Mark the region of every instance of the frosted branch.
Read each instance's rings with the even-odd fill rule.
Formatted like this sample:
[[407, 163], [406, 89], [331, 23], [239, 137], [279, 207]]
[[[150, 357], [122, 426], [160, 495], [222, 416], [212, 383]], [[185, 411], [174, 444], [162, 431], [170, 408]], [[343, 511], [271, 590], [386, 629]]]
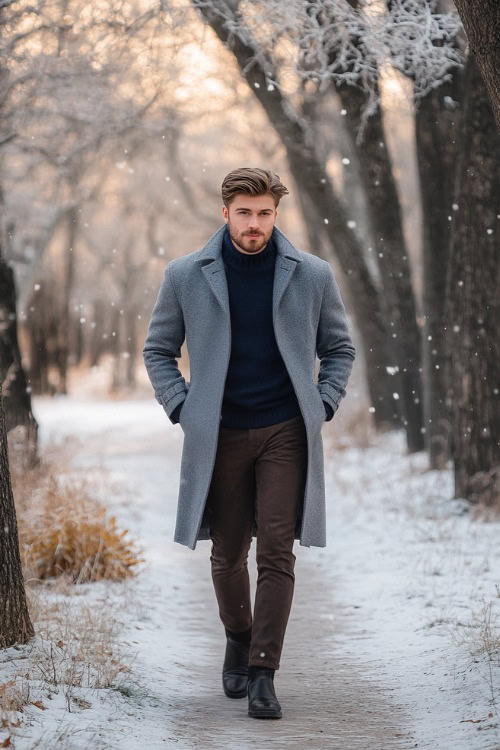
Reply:
[[454, 39], [462, 26], [457, 12], [439, 13], [433, 0], [393, 0], [389, 8], [380, 0], [360, 0], [355, 8], [346, 0], [268, 0], [261, 2], [242, 0], [234, 14], [232, 4], [218, 0], [192, 0], [195, 7], [209, 9], [221, 17], [227, 29], [254, 49], [256, 57], [273, 61], [278, 69], [292, 71], [299, 79], [314, 81], [322, 91], [334, 82], [337, 86], [343, 83], [361, 86], [368, 93], [367, 102], [371, 110], [376, 104], [380, 69], [391, 65], [413, 81], [415, 97], [421, 97], [450, 78], [453, 69], [463, 64], [463, 56]]

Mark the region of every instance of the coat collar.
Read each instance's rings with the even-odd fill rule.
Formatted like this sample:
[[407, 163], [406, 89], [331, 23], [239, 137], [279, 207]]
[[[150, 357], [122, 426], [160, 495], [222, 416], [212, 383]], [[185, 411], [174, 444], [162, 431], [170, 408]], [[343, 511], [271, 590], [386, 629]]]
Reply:
[[[199, 254], [196, 262], [202, 262], [201, 268], [206, 279], [214, 294], [225, 313], [230, 317], [229, 300], [226, 277], [224, 271], [224, 264], [221, 252], [224, 233], [226, 229], [225, 222], [210, 238]], [[273, 287], [272, 313], [274, 321], [281, 298], [289, 283], [298, 264], [302, 259], [300, 254], [279, 229], [275, 226], [273, 232], [277, 250]]]
[[[221, 256], [222, 243], [225, 230], [227, 225], [224, 223], [219, 228], [209, 239], [198, 255], [198, 261], [219, 260]], [[300, 253], [285, 236], [275, 225], [273, 231], [273, 238], [275, 239], [277, 251], [277, 256], [281, 256], [281, 258], [288, 258], [297, 262], [301, 262], [302, 260]]]

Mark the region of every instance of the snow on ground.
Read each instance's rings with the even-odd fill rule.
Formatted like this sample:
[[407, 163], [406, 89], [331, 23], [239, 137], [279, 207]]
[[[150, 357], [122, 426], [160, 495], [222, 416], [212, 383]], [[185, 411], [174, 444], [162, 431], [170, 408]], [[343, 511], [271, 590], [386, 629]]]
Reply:
[[[500, 697], [500, 622], [500, 565], [499, 524], [471, 520], [465, 501], [453, 500], [453, 480], [451, 472], [428, 471], [425, 454], [405, 455], [404, 435], [393, 433], [379, 438], [371, 449], [345, 451], [341, 456], [332, 454], [328, 463], [330, 555], [323, 559], [323, 566], [334, 565], [340, 573], [334, 599], [354, 602], [359, 608], [359, 626], [363, 637], [354, 647], [358, 658], [392, 682], [396, 699], [406, 707], [411, 717], [416, 746], [423, 748], [490, 748], [500, 748], [498, 701]], [[473, 652], [489, 641], [490, 654]]]
[[[372, 448], [339, 447], [333, 431], [324, 430], [327, 489], [328, 546], [323, 549], [294, 546], [297, 557], [295, 593], [281, 663], [274, 682], [284, 712], [281, 722], [260, 722], [246, 716], [247, 700], [231, 701], [223, 695], [220, 679], [225, 641], [209, 573], [210, 542], [202, 541], [194, 551], [173, 542], [183, 431], [171, 423], [154, 399], [123, 401], [62, 397], [35, 399], [35, 415], [40, 423], [42, 447], [53, 438], [80, 441], [73, 465], [83, 472], [110, 471], [128, 491], [107, 498], [109, 509], [145, 549], [146, 563], [138, 578], [120, 585], [86, 584], [86, 598], [102, 608], [105, 595], [121, 615], [120, 641], [133, 655], [132, 670], [121, 690], [88, 690], [84, 696], [90, 707], [68, 714], [64, 696], [56, 693], [43, 712], [33, 706], [25, 708], [25, 720], [12, 746], [21, 750], [36, 747], [101, 748], [221, 748], [330, 748], [334, 750], [384, 750], [415, 747], [436, 750], [500, 749], [498, 702], [500, 694], [499, 641], [500, 524], [474, 521], [461, 501], [453, 501], [451, 472], [428, 472], [424, 453], [407, 457], [402, 433], [378, 436]], [[255, 541], [250, 558], [252, 589], [255, 593]], [[57, 732], [69, 732], [67, 743], [54, 741]], [[6, 676], [9, 666], [5, 659], [0, 667]], [[7, 657], [24, 653], [9, 648]]]

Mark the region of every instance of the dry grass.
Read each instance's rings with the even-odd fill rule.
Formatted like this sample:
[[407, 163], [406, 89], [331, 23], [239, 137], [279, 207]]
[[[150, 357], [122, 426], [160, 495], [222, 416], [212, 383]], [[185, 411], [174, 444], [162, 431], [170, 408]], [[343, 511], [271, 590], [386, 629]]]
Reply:
[[31, 679], [42, 680], [45, 685], [51, 686], [64, 685], [66, 697], [72, 695], [71, 688], [104, 688], [112, 686], [121, 672], [130, 670], [118, 652], [115, 644], [121, 628], [121, 609], [126, 606], [126, 593], [102, 589], [97, 596], [92, 591], [77, 597], [69, 580], [58, 579], [57, 584], [49, 587], [32, 585], [28, 591], [30, 613], [35, 623], [38, 642], [36, 648], [30, 655]]
[[[50, 701], [57, 695], [63, 695], [66, 711], [70, 713], [81, 712], [91, 707], [95, 690], [110, 688], [120, 690], [123, 682], [128, 682], [134, 657], [130, 650], [119, 644], [118, 637], [123, 626], [123, 614], [129, 607], [138, 608], [134, 598], [117, 583], [102, 582], [96, 586], [75, 588], [69, 576], [61, 576], [47, 583], [33, 583], [27, 587], [28, 604], [36, 635], [29, 643], [9, 649], [2, 665], [2, 671], [8, 672], [8, 679], [0, 685], [0, 730], [7, 731], [7, 738], [14, 739], [23, 723], [22, 715], [28, 705], [44, 712], [50, 705]], [[68, 740], [68, 729], [64, 729], [60, 737], [52, 737], [50, 745], [36, 744], [32, 747], [66, 746], [63, 740]], [[0, 748], [3, 740], [0, 733]]]
[[[469, 669], [475, 669], [487, 683], [489, 694], [489, 703], [491, 710], [488, 715], [488, 719], [495, 719], [494, 728], [498, 727], [498, 719], [500, 708], [497, 681], [497, 672], [500, 665], [500, 627], [499, 620], [500, 616], [496, 602], [483, 600], [480, 608], [472, 613], [469, 622], [465, 623], [456, 622], [447, 628], [452, 641], [469, 655]], [[500, 594], [497, 587], [497, 600]]]
[[127, 536], [129, 530], [119, 530], [115, 516], [110, 515], [99, 497], [103, 490], [96, 479], [72, 473], [65, 462], [65, 457], [62, 450], [53, 449], [53, 453], [45, 457], [38, 466], [27, 468], [15, 460], [11, 464], [11, 470], [18, 522], [21, 554], [25, 578], [42, 580], [63, 575], [70, 575], [74, 583], [82, 583], [104, 579], [121, 580], [135, 574], [134, 568], [143, 560], [137, 547]]
[[[123, 612], [137, 605], [129, 586], [125, 590], [120, 583], [136, 575], [138, 566], [143, 560], [135, 544], [127, 538], [128, 530], [119, 530], [115, 517], [108, 514], [103, 499], [111, 493], [126, 497], [126, 489], [99, 475], [81, 475], [69, 466], [73, 447], [67, 444], [48, 448], [38, 466], [27, 468], [22, 458], [9, 448], [21, 552], [29, 609], [36, 635], [29, 643], [9, 649], [2, 655], [0, 686], [0, 747], [14, 745], [27, 705], [43, 712], [56, 694], [63, 694], [67, 712], [83, 711], [91, 706], [88, 691], [109, 688], [119, 690], [130, 671], [133, 658], [118, 643], [118, 635], [123, 626]], [[64, 728], [35, 743], [34, 747], [71, 747], [71, 734]]]
[[457, 624], [452, 636], [456, 645], [466, 647], [472, 657], [485, 655], [491, 663], [500, 666], [500, 635], [499, 614], [495, 609], [495, 601], [483, 601], [480, 608], [472, 613], [470, 620], [467, 624]]

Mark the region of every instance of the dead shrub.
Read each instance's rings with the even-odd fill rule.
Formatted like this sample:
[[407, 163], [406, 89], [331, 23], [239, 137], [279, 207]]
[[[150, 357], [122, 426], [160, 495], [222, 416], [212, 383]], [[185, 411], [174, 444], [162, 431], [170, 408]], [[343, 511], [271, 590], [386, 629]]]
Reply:
[[88, 476], [81, 476], [70, 470], [56, 450], [54, 457], [47, 456], [34, 467], [19, 466], [14, 459], [11, 468], [12, 479], [18, 523], [21, 555], [25, 578], [42, 580], [68, 574], [74, 583], [82, 583], [107, 579], [118, 581], [135, 574], [134, 568], [144, 560], [134, 542], [127, 538], [128, 530], [119, 530], [115, 516], [109, 515], [104, 503], [99, 499], [100, 489], [96, 481]]

